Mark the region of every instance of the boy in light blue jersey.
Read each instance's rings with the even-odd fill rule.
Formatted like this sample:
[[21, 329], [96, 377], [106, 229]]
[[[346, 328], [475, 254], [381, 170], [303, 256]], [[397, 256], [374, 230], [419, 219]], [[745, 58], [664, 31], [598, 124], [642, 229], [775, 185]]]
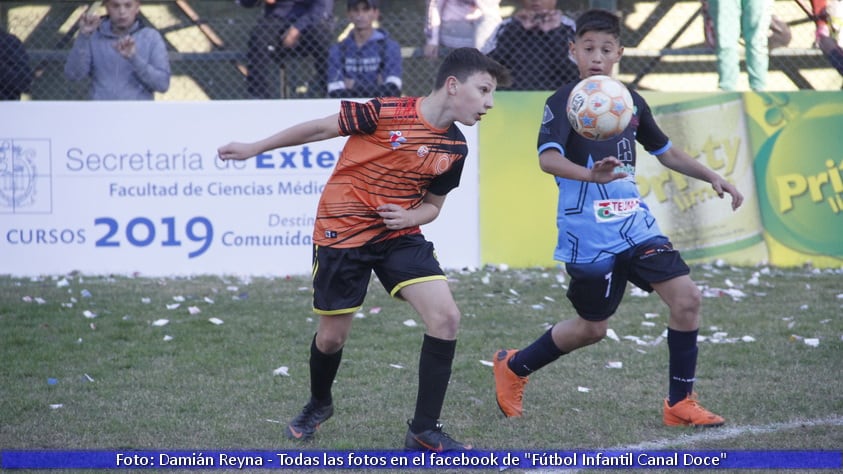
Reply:
[[[700, 322], [701, 293], [689, 275], [690, 270], [668, 239], [661, 233], [653, 215], [642, 200], [635, 182], [636, 155], [635, 140], [670, 170], [710, 183], [720, 197], [730, 193], [733, 211], [741, 205], [744, 196], [733, 185], [672, 144], [656, 123], [644, 98], [632, 90], [634, 114], [627, 128], [617, 137], [602, 141], [588, 140], [575, 133], [566, 117], [566, 103], [576, 81], [563, 86], [547, 99], [538, 140], [539, 163], [542, 170], [554, 176], [559, 190], [557, 218], [558, 239], [554, 257], [565, 264], [571, 279], [567, 295], [579, 315], [575, 318], [559, 322], [523, 350], [499, 350], [494, 356], [494, 372], [498, 406], [507, 417], [521, 416], [523, 394], [529, 375], [565, 354], [599, 341], [606, 335], [608, 318], [618, 309], [628, 281], [648, 292], [655, 291], [670, 309], [667, 338], [670, 357], [668, 397], [663, 401], [663, 422], [671, 426], [721, 426], [725, 419], [699, 406], [693, 391], [698, 350], [696, 341]], [[577, 20], [575, 41], [571, 45], [571, 54], [576, 59], [581, 79], [597, 75], [610, 75], [624, 52], [620, 42], [620, 20], [610, 11], [595, 9], [583, 13]]]

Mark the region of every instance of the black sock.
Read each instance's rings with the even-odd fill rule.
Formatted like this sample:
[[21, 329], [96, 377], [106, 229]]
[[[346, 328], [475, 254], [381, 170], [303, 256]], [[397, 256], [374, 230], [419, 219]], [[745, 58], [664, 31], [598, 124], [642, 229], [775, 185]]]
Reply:
[[410, 426], [410, 430], [415, 433], [419, 433], [434, 428], [439, 419], [450, 377], [456, 344], [455, 340], [451, 341], [439, 339], [425, 334], [420, 354], [418, 379], [419, 383], [414, 417]]
[[566, 353], [558, 348], [552, 338], [552, 327], [531, 344], [527, 347], [521, 350], [509, 360], [509, 367], [515, 374], [523, 377], [529, 375], [557, 359]]
[[338, 370], [342, 356], [342, 348], [333, 354], [324, 354], [316, 347], [315, 334], [311, 344], [310, 358], [311, 396], [321, 406], [332, 404], [332, 399], [331, 388]]
[[697, 341], [698, 330], [684, 332], [668, 328], [667, 342], [669, 351], [669, 388], [668, 405], [671, 406], [687, 397], [693, 390], [693, 385], [695, 381], [695, 372], [698, 352]]

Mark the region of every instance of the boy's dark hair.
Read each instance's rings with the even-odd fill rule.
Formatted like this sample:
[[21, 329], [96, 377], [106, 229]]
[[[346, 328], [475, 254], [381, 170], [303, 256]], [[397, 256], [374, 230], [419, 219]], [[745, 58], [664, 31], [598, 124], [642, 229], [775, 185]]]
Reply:
[[620, 18], [614, 13], [608, 10], [602, 9], [590, 9], [581, 14], [576, 21], [576, 35], [578, 38], [590, 31], [610, 34], [620, 41]]
[[449, 76], [454, 76], [461, 82], [465, 81], [473, 74], [479, 72], [488, 72], [496, 81], [498, 87], [505, 87], [511, 85], [511, 76], [508, 69], [496, 61], [488, 57], [475, 48], [464, 47], [452, 50], [444, 59], [438, 69], [435, 79], [434, 86], [434, 90], [437, 90], [444, 86], [445, 82]]

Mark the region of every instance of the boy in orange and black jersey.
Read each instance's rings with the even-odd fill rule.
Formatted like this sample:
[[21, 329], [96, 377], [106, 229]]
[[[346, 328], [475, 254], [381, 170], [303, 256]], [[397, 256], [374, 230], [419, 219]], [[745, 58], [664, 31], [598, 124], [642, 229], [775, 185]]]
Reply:
[[285, 427], [288, 438], [304, 440], [312, 437], [317, 427], [334, 414], [331, 386], [340, 365], [342, 350], [350, 331], [354, 313], [361, 308], [373, 270], [389, 294], [404, 299], [418, 312], [426, 327], [419, 363], [419, 382], [415, 411], [405, 437], [405, 449], [444, 451], [471, 449], [470, 445], [455, 440], [443, 432], [438, 422], [450, 377], [460, 315], [445, 276], [435, 256], [433, 244], [425, 239], [419, 226], [432, 222], [438, 215], [448, 192], [458, 186], [467, 150], [466, 139], [455, 123], [471, 126], [493, 107], [493, 94], [497, 87], [509, 84], [510, 76], [505, 68], [473, 48], [459, 48], [451, 52], [439, 67], [432, 92], [424, 97], [376, 98], [363, 103], [342, 101], [340, 113], [296, 125], [254, 143], [231, 143], [218, 149], [221, 160], [244, 160], [269, 150], [343, 136], [349, 136], [319, 201], [314, 232], [313, 267], [313, 310], [321, 316], [310, 350], [311, 396], [301, 412]]

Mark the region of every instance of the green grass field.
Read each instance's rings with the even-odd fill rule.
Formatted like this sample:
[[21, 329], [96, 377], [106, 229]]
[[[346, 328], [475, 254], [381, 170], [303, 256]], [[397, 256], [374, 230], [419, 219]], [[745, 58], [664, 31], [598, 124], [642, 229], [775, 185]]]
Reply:
[[[521, 348], [559, 319], [575, 316], [564, 294], [566, 276], [558, 269], [452, 271], [449, 275], [463, 318], [452, 379], [443, 415], [445, 431], [484, 450], [524, 449], [839, 450], [843, 444], [843, 275], [839, 270], [748, 268], [708, 265], [694, 267], [692, 275], [705, 293], [697, 388], [704, 405], [728, 419], [723, 428], [700, 430], [662, 427], [660, 409], [667, 385], [667, 348], [660, 336], [665, 329], [666, 309], [657, 297], [630, 290], [610, 325], [618, 340], [609, 339], [566, 356], [533, 376], [525, 394], [525, 417], [505, 420], [496, 408], [490, 362], [496, 348]], [[283, 425], [300, 410], [308, 394], [308, 347], [317, 323], [310, 309], [310, 283], [305, 277], [249, 278], [210, 276], [165, 279], [73, 275], [39, 278], [0, 277], [0, 449], [267, 450], [303, 448], [282, 437]], [[418, 354], [424, 327], [406, 303], [389, 298], [375, 280], [365, 305], [355, 322], [334, 387], [335, 413], [305, 449], [326, 450], [399, 450], [415, 400]], [[606, 368], [609, 362], [622, 362], [622, 368]], [[287, 375], [272, 373], [285, 366]]]

